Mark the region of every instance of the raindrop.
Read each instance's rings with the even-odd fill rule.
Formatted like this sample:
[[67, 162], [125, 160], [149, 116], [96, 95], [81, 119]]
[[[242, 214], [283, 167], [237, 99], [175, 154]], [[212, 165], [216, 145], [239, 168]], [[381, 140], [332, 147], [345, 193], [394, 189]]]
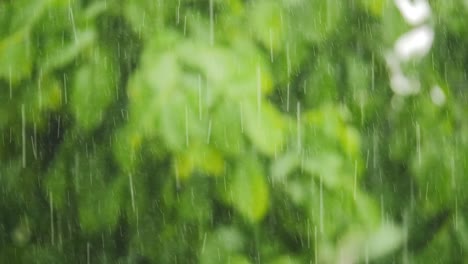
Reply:
[[455, 157], [454, 159], [455, 154], [451, 156], [450, 168], [451, 174], [451, 179], [452, 189], [455, 189], [456, 185], [455, 176], [456, 175], [455, 170]]
[[210, 118], [208, 125], [207, 141], [207, 145], [208, 143], [209, 145], [210, 141], [212, 126], [212, 121]]
[[323, 194], [323, 176], [324, 175], [320, 174], [319, 193], [319, 215], [320, 233], [323, 234], [324, 230], [324, 213]]
[[454, 226], [456, 227], [454, 227], [457, 232], [458, 228], [458, 199], [456, 195], [455, 198], [455, 214], [454, 219], [455, 217]]
[[380, 196], [380, 206], [381, 212], [380, 210], [381, 218], [382, 224], [385, 220], [385, 208], [384, 197], [382, 193]]
[[243, 134], [244, 130], [244, 122], [243, 118], [244, 120], [243, 115], [243, 105], [241, 101], [239, 106], [240, 110], [240, 121], [241, 131]]
[[366, 158], [366, 163], [365, 168], [368, 169], [369, 167], [369, 163], [370, 149], [367, 149]]
[[317, 228], [318, 227], [314, 226], [314, 251], [315, 259], [315, 263], [318, 263], [318, 239]]
[[310, 249], [311, 241], [311, 231], [310, 224], [310, 220], [308, 217], [307, 222], [307, 248]]
[[176, 9], [176, 25], [179, 25], [180, 21], [180, 12], [181, 4], [180, 0], [178, 0], [178, 3]]
[[269, 31], [270, 51], [270, 59], [272, 63], [274, 61], [273, 54], [273, 33], [271, 28], [270, 27]]
[[202, 86], [201, 75], [198, 75], [198, 98], [199, 96], [198, 100], [199, 108], [198, 106], [199, 114], [199, 120], [202, 120]]
[[297, 111], [296, 115], [297, 131], [297, 141], [298, 151], [300, 152], [302, 147], [301, 144], [301, 110], [300, 102], [297, 102]]
[[9, 75], [9, 94], [10, 100], [11, 100], [13, 96], [12, 93], [12, 75], [11, 66], [9, 66], [9, 73], [8, 71]]
[[203, 238], [201, 253], [204, 253], [206, 244], [207, 234], [205, 231]]
[[188, 116], [188, 108], [186, 104], [185, 109], [185, 139], [186, 147], [190, 146], [189, 145], [189, 125], [188, 121], [189, 123]]
[[42, 108], [43, 99], [42, 96], [42, 87], [41, 83], [42, 85], [41, 79], [42, 81], [42, 69], [39, 74], [38, 83], [38, 98], [39, 108]]
[[261, 94], [261, 90], [262, 80], [261, 71], [259, 66], [257, 66], [257, 113], [258, 123], [260, 123], [261, 107], [261, 98], [262, 100]]
[[69, 12], [69, 18], [72, 24], [73, 32], [75, 41], [77, 42], [78, 40], [77, 35], [77, 31], [75, 22], [73, 13], [71, 5], [71, 1], [70, 0], [68, 8]]
[[63, 75], [64, 95], [64, 100], [66, 105], [68, 101], [67, 94], [68, 94], [67, 91], [67, 79], [66, 74]]
[[22, 167], [25, 168], [26, 166], [26, 122], [25, 111], [25, 107], [23, 103], [21, 106], [21, 113], [22, 131]]
[[421, 133], [420, 126], [418, 122], [416, 122], [416, 133], [417, 147], [418, 163], [420, 166], [421, 164]]
[[372, 53], [372, 57], [371, 59], [372, 63], [371, 68], [371, 87], [372, 91], [374, 91], [375, 85], [375, 66], [374, 53]]
[[214, 44], [214, 19], [213, 0], [210, 0], [209, 3], [210, 22], [210, 45], [213, 46]]
[[31, 140], [33, 155], [36, 161], [38, 157], [37, 154], [37, 128], [36, 123], [34, 123], [33, 130], [33, 136], [31, 136]]
[[90, 246], [91, 246], [89, 242], [88, 241], [86, 246], [87, 254], [87, 264], [90, 264], [91, 263], [90, 259], [91, 257], [90, 250]]
[[57, 125], [57, 135], [56, 135], [58, 139], [60, 136], [60, 134], [61, 130], [60, 132], [61, 126], [61, 118], [59, 115]]
[[286, 46], [286, 59], [287, 69], [287, 73], [288, 79], [291, 73], [291, 65], [290, 54], [289, 43], [287, 43]]
[[129, 181], [130, 192], [131, 198], [131, 204], [133, 212], [135, 212], [135, 198], [134, 191], [133, 178], [132, 173], [128, 173]]
[[425, 200], [427, 203], [428, 199], [428, 194], [429, 186], [429, 182], [426, 182], [425, 196]]
[[354, 177], [353, 192], [353, 196], [354, 200], [356, 200], [357, 186], [357, 160], [355, 160], [354, 169], [354, 175], [353, 179]]
[[55, 235], [54, 222], [54, 218], [53, 201], [53, 193], [51, 192], [49, 192], [49, 199], [50, 213], [50, 217], [51, 235], [51, 244], [54, 245], [55, 245]]

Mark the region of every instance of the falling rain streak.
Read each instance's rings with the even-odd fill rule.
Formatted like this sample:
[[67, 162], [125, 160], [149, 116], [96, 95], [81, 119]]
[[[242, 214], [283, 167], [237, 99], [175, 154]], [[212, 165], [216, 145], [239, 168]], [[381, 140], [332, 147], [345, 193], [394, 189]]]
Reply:
[[300, 102], [297, 102], [296, 116], [297, 130], [297, 146], [299, 153], [302, 151], [301, 136], [302, 138], [301, 131], [301, 109]]
[[185, 144], [187, 148], [189, 145], [189, 120], [188, 115], [189, 115], [188, 111], [188, 107], [186, 104], [185, 109], [185, 113], [184, 111], [185, 115], [184, 114], [185, 118]]
[[0, 262], [11, 263], [302, 263], [347, 264], [391, 262], [412, 263], [460, 263], [467, 257], [468, 217], [465, 212], [468, 166], [467, 73], [467, 44], [468, 5], [461, 1], [424, 0], [356, 1], [322, 0], [257, 1], [185, 0], [92, 1], [82, 0], [52, 1], [0, 1], [0, 88], [0, 190]]
[[69, 18], [72, 25], [74, 39], [76, 43], [78, 41], [77, 32], [75, 21], [72, 8], [72, 2], [73, 1], [69, 0], [68, 6]]
[[214, 5], [213, 0], [209, 0], [209, 10], [210, 28], [210, 45], [213, 46], [214, 44], [215, 37], [214, 26]]
[[25, 106], [23, 103], [21, 106], [21, 126], [22, 144], [22, 167], [25, 168], [26, 168], [26, 121], [25, 110]]
[[257, 88], [257, 124], [260, 124], [261, 117], [262, 99], [262, 80], [261, 71], [259, 66], [257, 66]]
[[134, 213], [136, 212], [135, 197], [133, 181], [133, 177], [132, 173], [130, 173], [128, 174], [129, 182], [129, 186], [131, 198], [131, 206], [132, 210]]

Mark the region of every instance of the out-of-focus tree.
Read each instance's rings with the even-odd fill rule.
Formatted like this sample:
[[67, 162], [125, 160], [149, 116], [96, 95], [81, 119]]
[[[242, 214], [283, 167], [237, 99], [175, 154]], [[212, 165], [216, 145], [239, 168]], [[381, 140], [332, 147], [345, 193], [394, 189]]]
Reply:
[[[314, 0], [251, 1], [235, 0], [122, 1], [74, 0], [0, 1], [0, 263], [236, 263], [395, 263], [462, 262], [468, 258], [468, 198], [465, 190], [468, 186], [468, 36], [468, 5], [466, 1]], [[406, 8], [422, 8], [419, 17], [405, 13]]]

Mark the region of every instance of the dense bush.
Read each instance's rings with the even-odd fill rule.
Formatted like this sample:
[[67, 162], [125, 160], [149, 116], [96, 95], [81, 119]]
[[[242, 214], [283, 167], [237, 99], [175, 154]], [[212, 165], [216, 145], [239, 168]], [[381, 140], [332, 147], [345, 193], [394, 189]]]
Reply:
[[[75, 0], [0, 0], [0, 263], [308, 263], [462, 263], [468, 259], [468, 194], [468, 79], [468, 1], [429, 1], [433, 13], [425, 22], [407, 23], [393, 1], [287, 0], [197, 0], [160, 1]], [[391, 50], [402, 35], [422, 25], [435, 33], [431, 49], [407, 60], [402, 54], [396, 71]], [[408, 87], [398, 84], [394, 74], [402, 74], [412, 80]]]

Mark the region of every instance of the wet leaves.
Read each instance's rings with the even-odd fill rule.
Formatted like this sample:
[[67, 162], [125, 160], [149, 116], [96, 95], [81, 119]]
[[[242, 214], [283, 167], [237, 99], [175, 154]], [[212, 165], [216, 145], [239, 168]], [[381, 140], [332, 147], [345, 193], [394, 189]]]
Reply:
[[391, 93], [387, 52], [409, 27], [392, 1], [287, 0], [279, 1], [204, 0], [156, 1], [92, 1], [76, 0], [0, 1], [0, 262], [158, 263], [336, 263], [413, 261], [423, 263], [437, 259], [451, 264], [467, 257], [458, 249], [467, 247], [465, 176], [467, 171], [468, 132], [464, 66], [467, 50], [463, 47], [466, 19], [459, 14], [467, 4], [431, 1], [435, 13], [428, 23], [435, 29], [435, 41], [428, 57], [403, 63], [400, 70], [420, 80], [419, 93], [408, 97]]

